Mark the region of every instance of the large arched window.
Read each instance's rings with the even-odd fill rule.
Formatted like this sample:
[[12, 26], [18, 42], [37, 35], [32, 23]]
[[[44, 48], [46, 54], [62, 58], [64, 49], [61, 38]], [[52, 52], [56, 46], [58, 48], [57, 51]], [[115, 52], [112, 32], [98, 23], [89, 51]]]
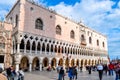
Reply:
[[37, 20], [36, 18], [35, 24], [35, 28], [38, 29], [43, 30], [43, 22], [39, 17]]
[[56, 34], [61, 35], [61, 28], [58, 24], [56, 27]]
[[70, 38], [74, 39], [75, 38], [75, 34], [73, 30], [70, 32]]
[[92, 44], [92, 39], [93, 38], [89, 37], [89, 44]]
[[81, 41], [85, 41], [85, 39], [84, 35], [81, 35]]
[[97, 40], [97, 46], [99, 46], [99, 40]]

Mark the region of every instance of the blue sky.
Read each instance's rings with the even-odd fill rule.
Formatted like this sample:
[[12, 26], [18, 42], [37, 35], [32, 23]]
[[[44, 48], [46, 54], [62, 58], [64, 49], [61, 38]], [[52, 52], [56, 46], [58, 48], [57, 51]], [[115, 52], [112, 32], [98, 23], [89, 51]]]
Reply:
[[[70, 18], [76, 21], [78, 21], [82, 20], [83, 23], [87, 26], [105, 35], [107, 35], [108, 39], [108, 44], [109, 54], [111, 59], [116, 59], [114, 58], [119, 57], [120, 59], [120, 0], [33, 0], [36, 1], [36, 2], [51, 8], [60, 14], [62, 14], [62, 15]], [[8, 12], [11, 9], [12, 5], [17, 1], [15, 0], [1, 0], [0, 3], [0, 19], [4, 19], [4, 17]]]

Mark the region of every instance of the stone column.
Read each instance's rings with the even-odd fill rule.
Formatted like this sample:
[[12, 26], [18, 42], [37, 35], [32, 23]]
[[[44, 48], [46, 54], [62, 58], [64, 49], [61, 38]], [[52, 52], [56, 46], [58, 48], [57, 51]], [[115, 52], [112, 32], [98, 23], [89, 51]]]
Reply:
[[17, 43], [17, 53], [20, 53], [20, 43]]
[[41, 44], [40, 50], [40, 54], [42, 54], [42, 46]]
[[16, 45], [14, 44], [13, 43], [14, 47], [13, 53], [16, 53]]
[[40, 62], [39, 65], [39, 70], [42, 71], [42, 62]]
[[63, 67], [65, 71], [65, 59], [63, 59]]
[[37, 54], [37, 45], [36, 43], [35, 54]]
[[49, 58], [49, 66], [51, 66], [51, 60], [53, 59]]
[[33, 71], [32, 70], [32, 63], [29, 63], [29, 72]]
[[26, 44], [24, 44], [24, 53], [26, 53]]
[[51, 46], [49, 46], [49, 55], [51, 55]]
[[56, 67], [58, 67], [59, 59], [57, 59], [56, 62]]
[[71, 59], [69, 59], [69, 66], [71, 66]]
[[76, 61], [78, 60], [74, 59], [74, 66], [76, 66]]
[[15, 68], [16, 66], [16, 72], [19, 71], [19, 63], [16, 63]]
[[80, 68], [82, 65], [81, 64], [81, 60], [79, 60], [79, 68], [78, 68], [80, 72]]
[[32, 46], [30, 42], [30, 55], [32, 51]]

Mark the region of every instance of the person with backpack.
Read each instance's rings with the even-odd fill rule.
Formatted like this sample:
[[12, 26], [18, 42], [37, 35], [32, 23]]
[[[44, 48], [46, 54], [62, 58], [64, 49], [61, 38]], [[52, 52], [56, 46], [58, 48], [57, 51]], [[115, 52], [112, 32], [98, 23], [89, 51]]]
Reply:
[[18, 80], [24, 80], [24, 73], [21, 67], [20, 70], [18, 72]]
[[77, 80], [77, 71], [76, 67], [73, 67], [73, 80]]
[[61, 67], [59, 74], [59, 79], [57, 80], [64, 80], [64, 75], [65, 73], [63, 67]]
[[73, 71], [72, 67], [69, 67], [68, 74], [69, 80], [72, 80], [73, 75]]
[[12, 73], [11, 72], [11, 68], [9, 66], [6, 70], [7, 78], [9, 80], [11, 80]]

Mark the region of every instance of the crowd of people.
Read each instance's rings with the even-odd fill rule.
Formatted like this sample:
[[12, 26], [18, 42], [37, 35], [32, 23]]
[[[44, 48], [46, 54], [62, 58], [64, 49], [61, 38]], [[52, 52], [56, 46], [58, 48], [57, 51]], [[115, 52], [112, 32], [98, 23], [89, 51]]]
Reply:
[[[88, 70], [88, 74], [91, 74], [93, 70], [94, 71], [98, 71], [99, 80], [103, 80], [102, 79], [103, 74], [107, 76], [108, 74], [108, 76], [112, 76], [115, 75], [115, 77], [116, 75], [115, 80], [120, 80], [120, 61], [116, 62], [117, 63], [110, 62], [110, 64], [98, 64], [95, 66], [89, 66], [91, 65], [87, 66], [86, 67], [87, 72]], [[68, 74], [69, 80], [78, 80], [77, 77], [78, 71], [78, 67], [75, 66], [67, 68], [64, 70], [62, 66], [58, 66], [57, 68], [58, 76], [58, 80], [65, 80], [64, 77], [64, 75], [65, 77], [67, 72]], [[80, 72], [82, 72], [82, 67], [79, 68]]]
[[[108, 64], [99, 64], [95, 66], [86, 66], [86, 70], [88, 71], [88, 74], [92, 74], [92, 71], [98, 71], [99, 75], [99, 80], [102, 80], [102, 76], [104, 73], [107, 77], [107, 75], [111, 76], [115, 75], [115, 77], [116, 75], [115, 80], [120, 80], [120, 61], [116, 62], [110, 62], [110, 64], [106, 65]], [[69, 80], [78, 80], [78, 71], [79, 69], [81, 73], [83, 69], [83, 68], [82, 66], [78, 68], [77, 66], [68, 67], [64, 69], [63, 66], [59, 66], [56, 68], [58, 75], [58, 80], [65, 80], [65, 76], [68, 76], [69, 78]], [[4, 70], [1, 68], [0, 69], [0, 80], [24, 80], [24, 72], [20, 67], [19, 71], [16, 72], [13, 66], [11, 66], [9, 67]], [[51, 69], [49, 68], [46, 70], [51, 71]]]
[[66, 71], [68, 74], [69, 80], [77, 80], [77, 73], [78, 75], [76, 66], [72, 67], [68, 67], [70, 68], [65, 71], [62, 66], [58, 66], [57, 68], [58, 76], [58, 80], [65, 80], [64, 77], [65, 75], [66, 77]]
[[12, 66], [9, 67], [4, 70], [1, 68], [0, 69], [0, 80], [24, 80], [24, 73], [22, 69], [21, 70], [21, 67], [19, 71], [15, 71], [14, 67]]

